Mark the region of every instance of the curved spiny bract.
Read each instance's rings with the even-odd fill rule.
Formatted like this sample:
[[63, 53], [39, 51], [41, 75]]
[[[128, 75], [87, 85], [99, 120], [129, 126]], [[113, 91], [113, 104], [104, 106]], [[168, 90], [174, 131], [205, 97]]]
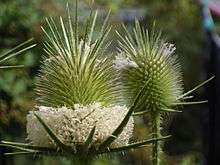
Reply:
[[4, 65], [5, 63], [6, 62], [12, 58], [13, 58], [17, 56], [34, 47], [35, 46], [37, 45], [35, 44], [31, 44], [32, 39], [30, 39], [22, 43], [8, 51], [2, 54], [0, 54], [0, 69], [4, 69], [17, 68], [23, 67], [23, 65], [15, 65], [9, 66], [11, 65], [5, 65], [7, 66]]
[[[162, 119], [161, 120], [162, 113], [170, 110], [174, 103], [180, 102], [179, 98], [183, 93], [182, 82], [182, 78], [180, 70], [180, 66], [174, 53], [175, 47], [171, 44], [166, 43], [165, 41], [161, 39], [161, 34], [156, 34], [154, 30], [150, 35], [148, 30], [142, 29], [137, 20], [133, 31], [134, 37], [132, 37], [125, 27], [126, 35], [122, 37], [122, 35], [118, 33], [120, 38], [119, 44], [120, 46], [119, 51], [120, 49], [119, 55], [115, 61], [116, 68], [119, 68], [120, 72], [120, 77], [123, 85], [122, 88], [124, 95], [125, 99], [128, 98], [127, 103], [129, 106], [134, 97], [143, 86], [147, 87], [145, 92], [140, 99], [139, 103], [137, 106], [136, 110], [142, 112], [148, 111], [151, 117], [151, 121], [152, 137], [155, 138], [162, 136], [160, 132]], [[161, 146], [160, 142], [157, 141], [153, 142], [152, 155], [152, 165], [158, 165], [160, 160]]]
[[86, 23], [85, 32], [81, 38], [78, 31], [78, 18], [73, 21], [69, 13], [66, 22], [61, 16], [58, 24], [51, 18], [47, 19], [48, 31], [42, 28], [47, 37], [48, 41], [45, 44], [45, 51], [47, 54], [44, 58], [41, 70], [37, 80], [36, 91], [38, 95], [38, 100], [40, 105], [56, 107], [63, 107], [61, 106], [73, 107], [75, 103], [85, 105], [96, 102], [100, 102], [103, 105], [108, 105], [113, 104], [119, 100], [117, 95], [118, 89], [116, 81], [117, 77], [111, 64], [112, 60], [111, 58], [105, 58], [106, 54], [106, 48], [108, 47], [108, 43], [106, 43], [106, 38], [110, 30], [109, 24], [107, 26], [108, 15], [96, 40], [94, 40], [94, 28], [97, 16], [97, 12], [95, 13], [91, 13]]

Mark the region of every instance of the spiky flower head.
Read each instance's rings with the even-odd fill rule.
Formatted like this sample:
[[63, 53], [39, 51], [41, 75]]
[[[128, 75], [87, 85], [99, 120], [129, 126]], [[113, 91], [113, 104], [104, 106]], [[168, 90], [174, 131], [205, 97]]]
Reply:
[[[211, 80], [213, 77], [205, 81], [186, 93], [183, 93], [182, 81], [182, 77], [180, 69], [180, 66], [175, 53], [175, 46], [166, 42], [166, 41], [161, 38], [161, 34], [154, 31], [149, 32], [141, 27], [138, 21], [136, 21], [133, 31], [133, 36], [129, 33], [125, 26], [124, 27], [126, 33], [125, 37], [118, 33], [120, 39], [119, 46], [120, 44], [119, 53], [114, 62], [115, 67], [120, 72], [120, 76], [122, 83], [123, 92], [127, 105], [131, 104], [134, 97], [143, 86], [146, 89], [141, 96], [136, 108], [139, 112], [134, 113], [134, 115], [143, 115], [149, 112], [150, 116], [152, 137], [156, 138], [161, 136], [161, 131], [162, 115], [166, 112], [181, 112], [174, 109], [179, 105], [194, 104], [207, 102], [208, 101], [188, 102], [183, 101], [189, 98], [191, 93]], [[160, 142], [157, 141], [152, 143], [152, 165], [159, 165], [162, 151]]]
[[[35, 145], [42, 146], [57, 147], [35, 115], [36, 113], [42, 120], [63, 143], [69, 147], [75, 148], [78, 145], [85, 145], [87, 139], [91, 131], [95, 128], [90, 146], [97, 148], [110, 136], [123, 120], [128, 110], [123, 106], [114, 105], [119, 101], [118, 96], [117, 78], [115, 70], [112, 64], [112, 59], [105, 54], [108, 43], [106, 43], [105, 39], [110, 30], [107, 24], [108, 16], [104, 23], [97, 39], [93, 40], [93, 33], [97, 17], [97, 13], [92, 13], [86, 23], [86, 28], [82, 39], [79, 35], [77, 15], [73, 23], [70, 15], [68, 12], [68, 19], [65, 25], [64, 19], [60, 16], [60, 27], [54, 23], [53, 19], [47, 20], [50, 31], [50, 33], [43, 29], [49, 40], [45, 45], [46, 56], [37, 81], [37, 89], [39, 109], [35, 113], [31, 111], [27, 118], [27, 127], [28, 139]], [[131, 136], [133, 129], [133, 120], [132, 116], [124, 129], [113, 143], [108, 147], [119, 147], [127, 144]]]
[[[115, 63], [116, 69], [121, 62], [121, 78], [123, 82], [123, 88], [124, 94], [127, 99], [127, 103], [130, 104], [133, 98], [144, 85], [146, 85], [146, 92], [141, 99], [142, 101], [139, 105], [139, 110], [143, 110], [160, 111], [169, 109], [172, 104], [178, 101], [178, 97], [182, 95], [183, 92], [182, 87], [182, 79], [180, 70], [180, 66], [178, 62], [176, 54], [174, 53], [175, 49], [174, 45], [165, 42], [161, 37], [160, 33], [158, 34], [154, 32], [150, 33], [146, 30], [141, 28], [138, 22], [136, 22], [136, 25], [133, 31], [134, 33], [134, 38], [126, 29], [126, 36], [119, 35], [121, 39], [119, 43], [120, 45], [120, 50], [119, 55], [125, 59], [116, 57]], [[127, 59], [127, 65], [123, 60]]]
[[106, 49], [109, 44], [105, 41], [110, 29], [109, 25], [107, 24], [108, 16], [106, 19], [99, 33], [98, 37], [94, 40], [94, 30], [96, 22], [97, 14], [92, 13], [86, 22], [85, 28], [85, 33], [84, 31], [82, 37], [80, 36], [79, 27], [77, 17], [73, 22], [69, 13], [66, 22], [61, 16], [59, 25], [55, 24], [54, 19], [47, 19], [49, 31], [47, 31], [43, 28], [48, 40], [45, 44], [45, 50], [47, 54], [44, 58], [41, 70], [38, 79], [36, 87], [36, 91], [38, 95], [38, 103], [45, 106], [58, 107], [65, 106], [70, 107], [74, 107], [74, 104], [88, 105], [94, 102], [98, 102], [104, 105], [112, 104], [118, 101], [117, 88], [117, 83], [116, 79], [117, 77], [111, 64], [111, 57], [106, 58], [107, 54]]

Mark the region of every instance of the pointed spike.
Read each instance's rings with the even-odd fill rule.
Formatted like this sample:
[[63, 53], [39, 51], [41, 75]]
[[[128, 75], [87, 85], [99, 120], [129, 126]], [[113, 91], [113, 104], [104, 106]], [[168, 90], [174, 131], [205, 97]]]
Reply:
[[94, 28], [96, 23], [97, 15], [98, 12], [96, 10], [95, 13], [93, 17], [92, 23], [88, 37], [88, 45], [90, 45], [93, 37]]
[[8, 144], [0, 144], [0, 146], [5, 147], [16, 149], [22, 151], [28, 152], [32, 152], [36, 150], [31, 149], [27, 149], [22, 147], [10, 145]]
[[163, 108], [162, 107], [161, 112], [174, 112], [181, 113], [182, 111], [171, 109], [167, 108]]
[[203, 101], [188, 102], [184, 102], [174, 103], [172, 105], [176, 106], [177, 105], [192, 105], [201, 104], [208, 103], [208, 100], [205, 100]]
[[29, 155], [32, 154], [30, 155], [40, 153], [42, 152], [13, 152], [11, 153], [4, 153], [5, 156], [10, 156], [23, 155]]
[[126, 145], [126, 146], [115, 148], [110, 148], [107, 150], [100, 152], [103, 153], [108, 153], [117, 152], [126, 151], [132, 149], [140, 148], [141, 147], [145, 147], [147, 145], [152, 143], [156, 141], [160, 141], [165, 140], [171, 137], [170, 135], [168, 136], [167, 136], [156, 138], [151, 139], [142, 141], [143, 142], [138, 142]]
[[71, 53], [70, 41], [69, 40], [65, 26], [63, 22], [63, 19], [60, 15], [60, 22], [63, 33], [64, 39], [68, 52], [69, 53]]
[[57, 153], [53, 152], [54, 153], [46, 152], [38, 151], [28, 152], [23, 151], [19, 152], [14, 152], [8, 153], [4, 153], [5, 156], [11, 156], [22, 155], [26, 155], [41, 156], [39, 155], [43, 156], [47, 155], [46, 156], [48, 155], [49, 156], [66, 156], [69, 154], [60, 153], [62, 152], [59, 153], [55, 152]]
[[0, 66], [0, 69], [10, 69], [23, 68], [25, 66], [23, 65], [18, 65], [10, 66], [6, 65], [8, 66]]
[[132, 116], [139, 116], [144, 115], [150, 112], [149, 110], [145, 110], [147, 111], [142, 111], [133, 113]]
[[107, 28], [110, 15], [111, 11], [109, 10], [105, 19], [101, 28], [101, 35], [103, 33], [106, 28]]
[[41, 123], [45, 130], [51, 138], [57, 145], [58, 147], [65, 151], [73, 151], [69, 148], [71, 147], [66, 146], [53, 132], [41, 118], [40, 116], [35, 113], [34, 114], [40, 123]]
[[112, 134], [112, 136], [109, 136], [104, 142], [100, 144], [99, 149], [102, 150], [103, 150], [110, 146], [113, 141], [118, 137], [123, 130], [124, 128], [127, 124], [129, 120], [133, 113], [136, 106], [139, 101], [140, 98], [145, 91], [146, 86], [147, 82], [144, 87], [141, 89], [139, 93], [136, 97], [131, 107], [128, 111], [122, 122], [120, 124], [114, 131]]
[[185, 100], [193, 98], [195, 96], [186, 96], [181, 99], [184, 100]]
[[36, 44], [32, 44], [34, 45], [31, 45], [20, 50], [14, 53], [12, 53], [7, 56], [3, 57], [3, 59], [0, 59], [0, 61], [1, 63], [16, 56], [34, 47], [35, 45], [36, 47]]
[[6, 141], [2, 141], [1, 140], [0, 145], [2, 144], [3, 145], [7, 145], [21, 147], [27, 149], [35, 150], [44, 151], [51, 151], [49, 152], [58, 151], [56, 149], [45, 147], [36, 146], [27, 144], [25, 143], [12, 142]]
[[181, 99], [195, 91], [209, 82], [213, 79], [214, 79], [215, 76], [212, 76], [212, 77], [206, 80], [195, 87], [191, 90], [190, 90], [177, 98], [177, 100]]
[[70, 12], [69, 6], [67, 3], [67, 9], [68, 21], [68, 25], [69, 31], [67, 31], [71, 34], [69, 34], [70, 38], [69, 40], [71, 49], [71, 54], [74, 54], [75, 48], [76, 44], [75, 46], [74, 35], [73, 24], [71, 18], [72, 20]]
[[85, 142], [86, 149], [87, 147], [88, 149], [91, 144], [95, 133], [96, 126], [94, 126], [90, 132]]
[[75, 20], [74, 21], [75, 25], [74, 29], [75, 41], [75, 54], [78, 54], [78, 41], [79, 43], [78, 38], [78, 0], [75, 0]]
[[[0, 54], [0, 59], [4, 58], [6, 56], [16, 50], [31, 42], [32, 40], [33, 42], [33, 38], [30, 39], [26, 41], [11, 49], [5, 53], [4, 52], [1, 56]], [[36, 44], [35, 43], [35, 45], [36, 45]]]

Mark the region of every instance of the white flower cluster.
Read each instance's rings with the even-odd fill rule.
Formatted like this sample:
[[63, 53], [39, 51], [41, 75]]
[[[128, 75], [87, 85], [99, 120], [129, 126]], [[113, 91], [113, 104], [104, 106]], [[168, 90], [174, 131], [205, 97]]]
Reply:
[[164, 47], [163, 52], [165, 56], [169, 55], [168, 56], [174, 53], [176, 49], [176, 48], [174, 44], [166, 43], [162, 46]]
[[[120, 53], [116, 56], [114, 62], [113, 60], [114, 65], [117, 70], [123, 70], [129, 67], [137, 67], [137, 64], [133, 61], [124, 55], [123, 54], [122, 52]], [[165, 43], [163, 44], [161, 49], [163, 54], [165, 55], [163, 56], [168, 56], [174, 53], [176, 49], [175, 45], [173, 44], [167, 43]]]
[[[66, 108], [67, 107], [56, 108], [40, 106], [38, 107], [38, 111], [35, 111], [53, 131], [65, 144], [73, 147], [77, 144], [83, 145], [90, 132], [95, 125], [96, 127], [95, 132], [92, 143], [93, 146], [98, 147], [98, 145], [108, 138], [119, 125], [124, 118], [128, 110], [125, 106], [116, 106], [102, 107], [99, 103], [95, 103], [87, 106], [83, 106], [75, 104], [74, 110]], [[46, 132], [41, 124], [34, 115], [32, 110], [27, 116], [27, 139], [34, 145], [51, 147], [55, 147], [55, 145]], [[130, 137], [132, 136], [134, 124], [132, 116], [121, 134], [119, 136], [112, 144], [111, 147], [119, 147], [128, 144]]]
[[133, 61], [129, 59], [130, 58], [124, 56], [121, 54], [120, 54], [116, 56], [114, 62], [113, 60], [114, 65], [117, 70], [122, 70], [128, 67], [137, 67], [137, 64]]

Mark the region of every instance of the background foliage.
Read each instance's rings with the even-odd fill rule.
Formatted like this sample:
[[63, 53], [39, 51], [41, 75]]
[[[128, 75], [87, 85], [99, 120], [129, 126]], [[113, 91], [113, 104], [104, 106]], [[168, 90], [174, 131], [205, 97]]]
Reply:
[[[0, 53], [3, 52], [34, 36], [37, 47], [28, 52], [24, 55], [10, 61], [10, 63], [24, 64], [26, 68], [18, 70], [0, 70], [0, 138], [13, 140], [24, 139], [25, 135], [25, 117], [28, 111], [32, 109], [34, 105], [34, 82], [39, 68], [41, 56], [44, 53], [42, 47], [43, 36], [40, 26], [45, 23], [44, 18], [49, 15], [52, 16], [63, 14], [65, 10], [65, 5], [67, 1], [57, 0], [49, 0], [45, 1], [41, 0], [0, 0]], [[162, 31], [164, 35], [171, 43], [175, 43], [182, 67], [184, 76], [185, 87], [188, 89], [204, 78], [204, 60], [202, 52], [204, 51], [203, 44], [204, 39], [202, 32], [200, 11], [198, 6], [194, 0], [147, 0], [95, 0], [93, 7], [103, 11], [111, 9], [112, 13], [111, 21], [114, 28], [120, 30], [120, 24], [123, 20], [129, 27], [133, 27], [133, 14], [124, 14], [125, 12], [134, 11], [139, 14], [143, 25], [150, 28], [154, 21], [156, 22], [156, 27]], [[201, 164], [207, 151], [206, 149], [204, 125], [207, 121], [206, 116], [206, 107], [186, 107], [184, 114], [168, 117], [164, 124], [164, 133], [168, 133], [173, 134], [173, 138], [164, 145], [164, 149], [167, 154], [165, 164], [174, 165], [176, 164], [189, 165], [196, 165]], [[150, 158], [148, 155], [148, 149], [142, 149], [134, 152], [130, 152], [123, 156], [114, 157], [110, 159], [102, 158], [94, 163], [94, 165], [127, 164], [137, 165], [142, 164], [149, 164]], [[70, 164], [67, 160], [44, 158], [39, 159], [35, 158], [25, 157], [11, 158], [6, 160], [4, 157], [0, 157], [0, 162], [7, 164], [26, 164], [35, 160], [34, 164]], [[139, 126], [135, 130], [135, 138], [146, 138], [149, 131], [146, 126], [149, 120], [148, 119], [136, 119]], [[80, 1], [80, 15], [84, 16], [88, 9], [88, 4], [90, 4], [91, 0]], [[197, 93], [197, 99], [202, 97], [202, 90]], [[117, 39], [113, 30], [111, 35], [112, 39]], [[113, 42], [112, 48], [118, 44]], [[71, 0], [70, 3], [75, 3]], [[116, 50], [109, 50], [114, 52]]]

